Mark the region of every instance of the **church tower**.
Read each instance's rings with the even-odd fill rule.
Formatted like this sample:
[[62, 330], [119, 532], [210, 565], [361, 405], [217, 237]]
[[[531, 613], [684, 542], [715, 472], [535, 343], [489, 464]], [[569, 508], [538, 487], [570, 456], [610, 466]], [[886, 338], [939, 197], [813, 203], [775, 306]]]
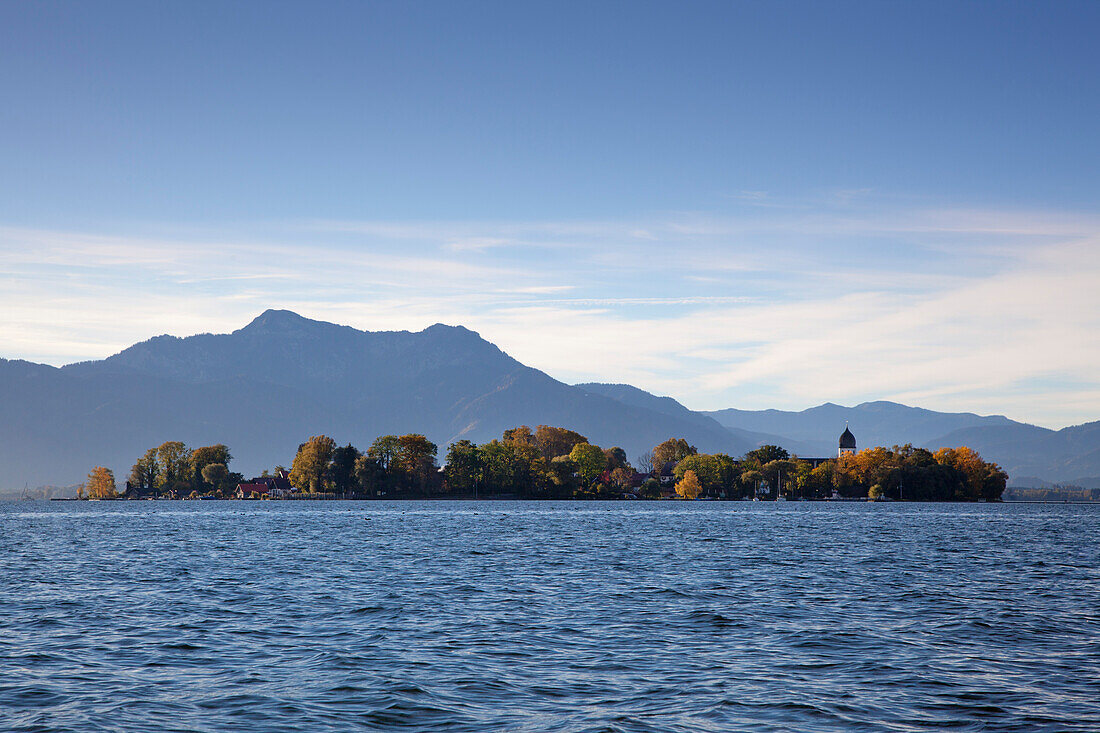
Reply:
[[840, 435], [839, 444], [838, 457], [847, 454], [854, 455], [857, 451], [856, 439], [846, 425], [845, 431]]

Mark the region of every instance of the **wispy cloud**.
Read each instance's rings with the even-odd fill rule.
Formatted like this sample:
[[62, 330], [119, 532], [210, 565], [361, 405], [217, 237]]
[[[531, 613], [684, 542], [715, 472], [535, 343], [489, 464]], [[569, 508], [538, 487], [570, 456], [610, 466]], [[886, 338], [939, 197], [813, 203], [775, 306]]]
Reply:
[[1082, 214], [909, 207], [868, 203], [874, 192], [837, 193], [833, 204], [783, 206], [773, 195], [757, 197], [780, 205], [726, 214], [684, 212], [629, 221], [437, 222], [297, 222], [209, 232], [101, 233], [0, 227], [0, 354], [56, 363], [99, 357], [154, 334], [234, 330], [267, 307], [290, 307], [306, 315], [370, 329], [419, 329], [438, 321], [468, 325], [521, 360], [562, 379], [626, 381], [679, 398], [694, 407], [803, 407], [826, 400], [898, 399], [941, 409], [982, 409], [1055, 426], [1100, 417], [1100, 385], [1094, 367], [1100, 360], [1100, 219]]

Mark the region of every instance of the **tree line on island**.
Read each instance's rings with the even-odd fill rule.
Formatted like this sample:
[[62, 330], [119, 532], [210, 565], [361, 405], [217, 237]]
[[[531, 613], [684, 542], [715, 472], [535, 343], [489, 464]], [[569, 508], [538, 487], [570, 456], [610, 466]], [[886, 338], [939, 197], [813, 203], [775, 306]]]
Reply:
[[[541, 425], [533, 429], [521, 425], [484, 444], [461, 439], [449, 446], [440, 469], [437, 446], [421, 434], [379, 436], [365, 451], [323, 435], [313, 436], [300, 445], [289, 470], [280, 465], [249, 481], [228, 469], [232, 457], [227, 446], [220, 444], [191, 449], [180, 441], [169, 441], [145, 452], [132, 467], [123, 496], [134, 498], [272, 498], [267, 489], [280, 479], [287, 488], [284, 498], [438, 498], [609, 499], [632, 498], [795, 499], [858, 498], [931, 501], [996, 501], [1003, 494], [1007, 477], [997, 464], [985, 461], [968, 447], [944, 448], [934, 452], [909, 445], [872, 448], [830, 459], [802, 459], [775, 445], [764, 445], [737, 459], [725, 454], [703, 454], [682, 438], [670, 438], [638, 457], [634, 466], [621, 447], [602, 448], [571, 429]], [[97, 465], [79, 492], [97, 500], [118, 496], [112, 471]]]

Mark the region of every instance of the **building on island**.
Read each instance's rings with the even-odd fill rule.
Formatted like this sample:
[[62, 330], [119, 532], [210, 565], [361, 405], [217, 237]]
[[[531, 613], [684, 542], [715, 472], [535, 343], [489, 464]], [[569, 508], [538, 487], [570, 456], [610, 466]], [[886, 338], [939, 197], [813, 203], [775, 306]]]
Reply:
[[236, 489], [235, 496], [239, 499], [265, 499], [270, 497], [270, 488], [266, 483], [256, 482], [239, 483]]
[[[844, 432], [840, 435], [838, 453], [837, 457], [847, 454], [854, 455], [857, 451], [857, 446], [855, 437], [846, 424]], [[812, 470], [823, 464], [837, 460], [836, 458], [822, 457], [806, 457], [798, 456], [797, 460], [808, 463]]]
[[251, 478], [250, 482], [238, 484], [236, 498], [286, 498], [297, 491], [289, 482], [289, 471], [281, 470], [274, 476], [263, 476]]
[[856, 439], [847, 426], [841, 435], [839, 441], [838, 457], [842, 456], [846, 454], [853, 455], [857, 453], [857, 448]]

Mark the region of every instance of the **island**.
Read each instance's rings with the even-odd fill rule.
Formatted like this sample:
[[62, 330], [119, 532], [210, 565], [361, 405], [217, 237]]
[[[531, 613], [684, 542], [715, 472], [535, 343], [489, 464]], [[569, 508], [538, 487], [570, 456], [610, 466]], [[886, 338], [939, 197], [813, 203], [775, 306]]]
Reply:
[[350, 444], [341, 446], [331, 437], [318, 434], [301, 443], [289, 469], [281, 465], [249, 479], [228, 469], [233, 455], [223, 443], [191, 449], [181, 441], [167, 441], [139, 456], [120, 491], [111, 469], [97, 465], [78, 489], [78, 499], [230, 499], [253, 500], [480, 498], [542, 499], [751, 500], [999, 501], [1005, 490], [1007, 474], [966, 446], [933, 451], [908, 445], [859, 449], [850, 428], [844, 427], [835, 457], [799, 457], [776, 445], [763, 445], [738, 458], [721, 453], [701, 454], [683, 438], [669, 438], [630, 462], [623, 448], [596, 446], [578, 432], [562, 427], [522, 425], [505, 431], [501, 437], [480, 445], [464, 439], [450, 444], [441, 467], [437, 446], [422, 434], [381, 435], [364, 452]]

